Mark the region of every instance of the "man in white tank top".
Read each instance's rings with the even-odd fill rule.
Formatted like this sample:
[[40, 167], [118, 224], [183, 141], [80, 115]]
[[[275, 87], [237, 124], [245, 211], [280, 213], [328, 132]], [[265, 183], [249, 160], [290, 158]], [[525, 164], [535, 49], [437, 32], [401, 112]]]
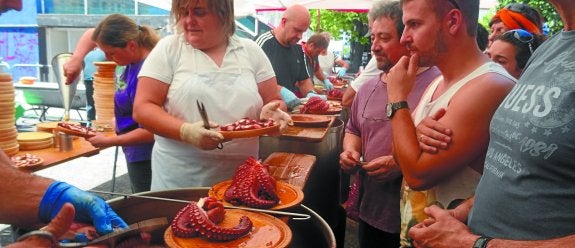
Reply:
[[[413, 245], [407, 235], [409, 228], [423, 222], [427, 217], [424, 208], [430, 205], [437, 205], [443, 208], [453, 208], [466, 199], [472, 196], [483, 171], [483, 162], [489, 139], [489, 124], [493, 113], [514, 85], [514, 79], [500, 66], [492, 62], [479, 49], [475, 39], [479, 6], [479, 0], [451, 0], [439, 1], [417, 0], [402, 0], [402, 7], [404, 12], [403, 21], [406, 27], [400, 41], [407, 46], [411, 53], [410, 57], [403, 57], [391, 70], [388, 76], [388, 116], [392, 124], [394, 156], [401, 168], [404, 178], [401, 203], [402, 219], [401, 245], [408, 248]], [[425, 118], [441, 109], [447, 109], [446, 114], [439, 120], [442, 125], [454, 132], [449, 149], [432, 154], [423, 152], [419, 145], [416, 125]], [[409, 111], [409, 107], [404, 102], [413, 85], [418, 66], [437, 66], [443, 75], [430, 84], [420, 101], [412, 116]]]

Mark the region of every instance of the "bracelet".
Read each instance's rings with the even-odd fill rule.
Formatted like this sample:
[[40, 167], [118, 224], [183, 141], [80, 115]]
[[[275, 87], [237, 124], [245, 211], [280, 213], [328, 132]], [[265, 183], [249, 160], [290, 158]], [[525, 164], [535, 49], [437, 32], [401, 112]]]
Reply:
[[472, 248], [486, 248], [488, 244], [488, 242], [492, 240], [494, 238], [482, 236], [475, 241]]
[[51, 243], [51, 247], [59, 247], [59, 243], [53, 235], [52, 233], [44, 230], [34, 230], [36, 231], [32, 231], [20, 236], [17, 240], [17, 242], [23, 241], [24, 240], [33, 236], [38, 236], [39, 238], [43, 238], [49, 240]]

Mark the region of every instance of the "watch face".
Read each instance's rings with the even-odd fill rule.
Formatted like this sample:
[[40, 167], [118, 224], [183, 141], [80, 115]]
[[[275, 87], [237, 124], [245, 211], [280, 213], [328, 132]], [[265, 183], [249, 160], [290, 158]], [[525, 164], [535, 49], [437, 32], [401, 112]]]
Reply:
[[390, 118], [391, 117], [393, 113], [392, 104], [390, 103], [389, 102], [386, 106], [386, 113], [388, 118]]

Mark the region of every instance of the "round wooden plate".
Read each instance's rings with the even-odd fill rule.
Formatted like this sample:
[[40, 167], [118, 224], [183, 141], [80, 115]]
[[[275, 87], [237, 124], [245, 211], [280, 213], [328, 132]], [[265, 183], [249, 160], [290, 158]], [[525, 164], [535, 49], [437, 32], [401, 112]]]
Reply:
[[[293, 207], [299, 205], [303, 201], [304, 195], [303, 191], [297, 187], [287, 183], [277, 181], [276, 192], [280, 199], [279, 204], [269, 209], [274, 210], [278, 210]], [[224, 205], [233, 205], [224, 200], [224, 194], [227, 189], [231, 184], [233, 180], [228, 180], [219, 183], [213, 186], [208, 192], [208, 196], [213, 197], [223, 202]]]
[[268, 134], [279, 131], [279, 129], [280, 125], [278, 124], [273, 126], [256, 129], [247, 130], [235, 131], [219, 131], [224, 137], [226, 139], [243, 138], [247, 138], [261, 136], [267, 134]]
[[327, 126], [332, 119], [332, 117], [326, 116], [317, 115], [299, 114], [292, 114], [291, 117], [293, 121], [295, 126], [310, 127], [323, 127]]
[[262, 213], [251, 212], [243, 210], [233, 209], [227, 209], [224, 220], [218, 225], [226, 227], [231, 227], [235, 226], [239, 223], [239, 219], [243, 216], [248, 216], [253, 224], [253, 229], [249, 234], [239, 239], [225, 242], [211, 241], [200, 237], [192, 238], [181, 238], [174, 236], [171, 227], [167, 228], [164, 234], [165, 243], [172, 248], [183, 248], [192, 247], [196, 248], [237, 247], [255, 247], [278, 248], [288, 247], [292, 238], [292, 233], [288, 225], [282, 221], [272, 216]]
[[327, 99], [330, 100], [341, 101], [343, 97], [335, 97], [327, 95]]
[[54, 135], [52, 133], [42, 132], [24, 132], [22, 133], [18, 133], [17, 140], [26, 142], [26, 141], [30, 142], [31, 141], [45, 141], [51, 139], [53, 139]]
[[315, 111], [309, 110], [305, 113], [307, 114], [324, 115], [332, 115], [341, 113], [342, 109], [341, 107], [330, 107], [328, 110], [324, 111]]

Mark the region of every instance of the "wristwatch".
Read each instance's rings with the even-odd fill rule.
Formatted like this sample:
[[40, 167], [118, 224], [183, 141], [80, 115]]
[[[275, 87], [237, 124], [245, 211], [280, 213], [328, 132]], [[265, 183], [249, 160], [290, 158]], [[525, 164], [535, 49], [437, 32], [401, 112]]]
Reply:
[[401, 101], [397, 102], [387, 103], [386, 108], [387, 116], [390, 120], [397, 110], [404, 108], [409, 108], [407, 101]]

